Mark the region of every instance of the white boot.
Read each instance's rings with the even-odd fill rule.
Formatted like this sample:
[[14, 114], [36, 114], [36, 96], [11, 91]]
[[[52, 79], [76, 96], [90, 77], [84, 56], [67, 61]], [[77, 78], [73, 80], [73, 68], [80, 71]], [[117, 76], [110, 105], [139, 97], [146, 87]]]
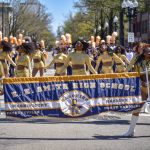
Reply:
[[136, 123], [137, 123], [139, 116], [132, 115], [132, 116], [129, 129], [127, 132], [128, 133], [126, 133], [122, 136], [129, 137], [133, 137], [134, 135]]
[[146, 102], [143, 107], [143, 111], [141, 112], [148, 114], [150, 112], [148, 110], [149, 104]]

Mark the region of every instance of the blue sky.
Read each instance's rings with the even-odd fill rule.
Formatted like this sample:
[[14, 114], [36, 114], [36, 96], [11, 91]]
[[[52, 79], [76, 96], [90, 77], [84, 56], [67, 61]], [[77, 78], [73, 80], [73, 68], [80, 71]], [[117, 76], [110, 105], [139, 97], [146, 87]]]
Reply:
[[53, 17], [53, 21], [52, 25], [53, 29], [53, 31], [56, 35], [57, 28], [58, 26], [63, 25], [64, 20], [66, 19], [69, 14], [69, 12], [75, 12], [75, 9], [73, 8], [73, 4], [75, 1], [79, 1], [77, 0], [40, 0], [42, 4], [44, 4], [46, 7], [48, 12], [52, 13]]

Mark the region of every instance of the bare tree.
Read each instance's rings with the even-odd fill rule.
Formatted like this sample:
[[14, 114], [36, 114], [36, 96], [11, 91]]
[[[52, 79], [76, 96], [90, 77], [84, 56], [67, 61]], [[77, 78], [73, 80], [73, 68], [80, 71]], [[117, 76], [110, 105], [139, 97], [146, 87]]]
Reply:
[[8, 34], [15, 36], [20, 32], [22, 32], [26, 35], [28, 35], [32, 37], [32, 39], [37, 40], [43, 39], [46, 40], [50, 39], [54, 40], [54, 36], [52, 32], [51, 26], [52, 20], [52, 15], [47, 13], [46, 12], [46, 8], [37, 0], [11, 0], [11, 4], [13, 8], [12, 23], [10, 27], [10, 33]]

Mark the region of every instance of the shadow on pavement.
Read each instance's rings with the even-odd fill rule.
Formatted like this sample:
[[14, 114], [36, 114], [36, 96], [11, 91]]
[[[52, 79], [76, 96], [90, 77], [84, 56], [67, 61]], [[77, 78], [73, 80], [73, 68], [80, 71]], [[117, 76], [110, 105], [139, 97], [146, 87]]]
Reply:
[[[20, 123], [35, 124], [73, 124], [71, 123], [76, 124], [89, 124], [104, 125], [114, 125], [112, 124], [116, 125], [114, 124], [126, 125], [130, 124], [130, 120], [120, 120], [122, 119], [118, 120], [114, 119], [115, 120], [78, 120], [80, 121], [76, 120], [78, 121], [74, 120], [70, 120], [72, 121], [68, 120], [64, 121], [65, 120], [60, 121], [62, 120], [57, 120], [53, 119], [55, 120], [51, 119], [53, 120], [47, 119], [42, 119], [26, 120], [21, 120], [9, 119], [1, 118], [0, 120], [0, 124], [3, 123]], [[150, 126], [150, 123], [148, 123], [138, 122], [137, 125], [143, 125]]]
[[120, 135], [110, 136], [106, 135], [108, 136], [104, 135], [100, 135], [96, 136], [93, 136], [93, 137], [98, 139], [101, 140], [116, 140], [117, 139], [122, 140], [127, 139], [125, 140], [129, 139], [133, 138], [131, 139], [138, 138], [149, 138], [150, 136], [150, 135], [146, 136], [139, 136], [129, 137], [125, 137]]
[[98, 124], [105, 125], [120, 124], [126, 124], [124, 125], [131, 123], [127, 120], [96, 120], [92, 121], [94, 120], [90, 121], [92, 120], [75, 121], [70, 121], [66, 120], [68, 121], [64, 121], [48, 120], [44, 119], [28, 120], [20, 120], [4, 119], [0, 119], [0, 123], [24, 123], [39, 124], [73, 124], [71, 123], [76, 124], [95, 124], [100, 125]]
[[15, 141], [20, 140], [26, 140], [33, 141], [31, 140], [36, 141], [48, 141], [46, 140], [53, 141], [80, 141], [84, 140], [82, 141], [93, 140], [117, 140], [115, 139], [123, 140], [127, 140], [133, 138], [149, 138], [150, 136], [139, 136], [129, 137], [125, 137], [117, 135], [113, 136], [100, 135], [98, 136], [94, 136], [90, 138], [38, 138], [22, 137], [16, 137], [18, 138], [14, 137], [0, 137], [0, 140], [17, 140]]

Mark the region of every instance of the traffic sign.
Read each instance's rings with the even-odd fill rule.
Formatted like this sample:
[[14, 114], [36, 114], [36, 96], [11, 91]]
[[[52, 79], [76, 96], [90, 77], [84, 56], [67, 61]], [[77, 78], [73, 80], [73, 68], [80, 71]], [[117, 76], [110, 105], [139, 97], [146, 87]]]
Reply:
[[135, 42], [134, 33], [132, 32], [128, 32], [128, 42], [132, 43]]

